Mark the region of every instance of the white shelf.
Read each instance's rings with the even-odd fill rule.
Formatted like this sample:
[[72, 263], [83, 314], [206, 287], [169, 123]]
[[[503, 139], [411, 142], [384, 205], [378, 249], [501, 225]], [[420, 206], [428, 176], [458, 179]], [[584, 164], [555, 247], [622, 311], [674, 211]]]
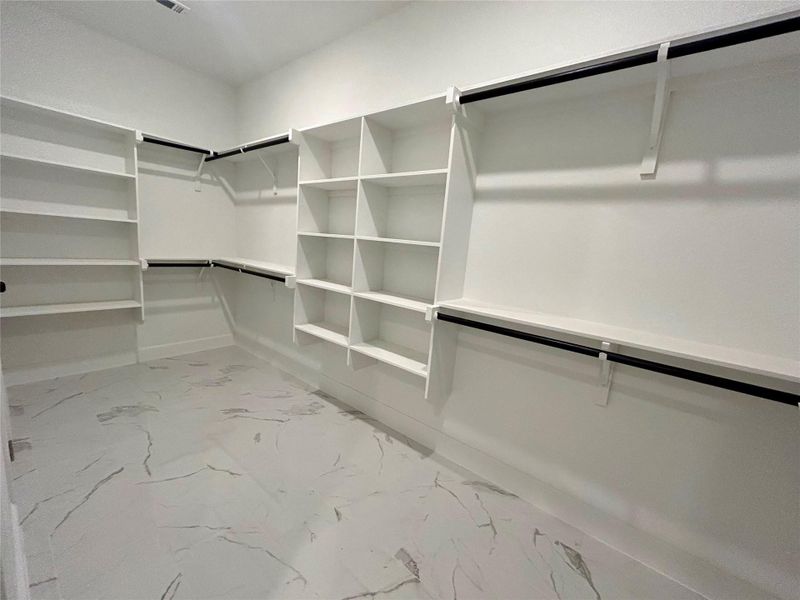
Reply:
[[355, 351], [418, 376], [425, 378], [427, 377], [427, 357], [424, 353], [416, 352], [408, 348], [379, 339], [377, 339], [367, 342], [358, 343], [351, 346], [351, 350]]
[[114, 222], [136, 224], [138, 221], [134, 219], [94, 216], [75, 213], [62, 213], [51, 211], [41, 211], [18, 209], [0, 208], [0, 213], [7, 214], [14, 214], [45, 217], [50, 218], [60, 218]]
[[358, 235], [357, 239], [361, 240], [385, 243], [419, 246], [430, 247], [439, 248], [441, 243], [436, 242], [416, 240], [391, 238], [372, 236], [368, 236]]
[[3, 159], [15, 160], [25, 162], [33, 163], [77, 171], [85, 172], [107, 176], [111, 176], [128, 179], [135, 179], [136, 175], [127, 173], [96, 168], [37, 158], [11, 154], [3, 153], [0, 156]]
[[296, 330], [322, 339], [343, 347], [347, 347], [348, 343], [347, 332], [347, 328], [327, 322], [320, 322], [318, 323], [311, 323], [295, 325]]
[[59, 304], [6, 307], [0, 308], [0, 317], [4, 318], [45, 315], [88, 312], [128, 309], [141, 307], [141, 303], [131, 300], [124, 300], [122, 301], [111, 301]]
[[201, 259], [202, 260], [212, 260], [232, 266], [250, 269], [283, 276], [291, 276], [295, 274], [289, 267], [273, 263], [246, 258], [238, 257], [232, 258], [225, 258]]
[[298, 185], [330, 191], [343, 190], [354, 190], [357, 188], [358, 178], [354, 176], [347, 177], [342, 177], [304, 181], [300, 181]]
[[8, 96], [1, 96], [0, 103], [4, 109], [15, 108], [39, 112], [47, 115], [62, 119], [79, 121], [80, 124], [103, 130], [116, 132], [122, 134], [134, 134], [135, 130], [123, 126], [70, 112], [57, 109], [20, 99]]
[[310, 279], [299, 279], [295, 282], [298, 284], [350, 295], [351, 293], [351, 288], [346, 285], [326, 280], [308, 278]]
[[591, 338], [597, 341], [606, 341], [633, 348], [679, 358], [795, 382], [800, 381], [800, 362], [785, 358], [754, 353], [739, 349], [715, 345], [599, 323], [544, 313], [531, 312], [507, 307], [493, 306], [486, 303], [465, 298], [438, 303], [439, 307], [467, 314], [560, 333]]
[[311, 232], [304, 232], [298, 231], [298, 236], [317, 237], [339, 239], [352, 239], [355, 237], [351, 234], [339, 234], [333, 233]]
[[128, 259], [97, 259], [65, 258], [0, 258], [0, 266], [137, 266], [141, 265], [138, 260]]
[[357, 297], [421, 313], [425, 313], [427, 308], [433, 304], [421, 298], [399, 295], [395, 293], [384, 291], [367, 291], [363, 292], [354, 292], [353, 295]]
[[440, 169], [371, 175], [363, 175], [360, 180], [387, 187], [404, 187], [421, 186], [444, 185], [446, 181], [447, 173], [447, 168]]

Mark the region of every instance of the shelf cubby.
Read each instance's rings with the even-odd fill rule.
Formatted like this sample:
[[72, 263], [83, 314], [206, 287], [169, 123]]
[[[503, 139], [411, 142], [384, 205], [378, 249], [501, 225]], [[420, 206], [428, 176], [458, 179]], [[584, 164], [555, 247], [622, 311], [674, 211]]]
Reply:
[[[422, 315], [401, 308], [380, 303], [365, 298], [355, 297], [351, 318], [351, 352], [388, 364], [424, 378], [427, 377], [427, 367], [430, 338], [430, 324], [425, 321]], [[356, 368], [367, 365], [370, 361], [350, 360]]]
[[354, 235], [354, 230], [356, 207], [356, 180], [352, 180], [352, 187], [334, 189], [309, 185], [300, 185], [298, 201], [298, 231], [302, 233], [335, 234], [340, 235]]
[[359, 237], [377, 238], [410, 242], [416, 241], [438, 244], [441, 236], [444, 195], [444, 182], [440, 185], [426, 185], [407, 187], [388, 187], [364, 179], [361, 184], [356, 232]]
[[306, 236], [298, 236], [297, 270], [297, 281], [307, 281], [316, 287], [324, 287], [349, 291], [352, 284], [353, 240], [346, 239]]
[[[356, 177], [358, 173], [358, 163], [361, 128], [361, 119], [359, 118], [301, 132], [301, 157], [299, 163], [299, 182], [313, 182], [320, 187], [326, 185], [326, 180], [333, 180]], [[334, 181], [329, 184], [335, 186], [339, 183], [347, 183]]]
[[[7, 264], [3, 262], [2, 269], [2, 277], [7, 286], [1, 298], [3, 311], [11, 314], [20, 313], [24, 307], [85, 304], [95, 302], [136, 302], [138, 282], [131, 276], [130, 265], [96, 264], [89, 269], [79, 264], [39, 264], [32, 268], [27, 264]], [[28, 314], [47, 314], [42, 307], [41, 311], [32, 311]], [[65, 310], [65, 312], [80, 312], [75, 310]]]
[[360, 175], [365, 176], [385, 174], [398, 174], [447, 169], [451, 132], [452, 116], [442, 98], [428, 101], [374, 114], [364, 118], [362, 141]]
[[27, 214], [37, 214], [101, 220], [112, 220], [133, 222], [137, 219], [135, 198], [135, 180], [127, 177], [108, 176], [99, 172], [67, 168], [54, 168], [49, 164], [2, 156], [2, 179], [0, 183], [0, 208], [5, 212], [23, 212]]
[[18, 158], [61, 166], [93, 170], [131, 177], [136, 177], [133, 147], [134, 131], [109, 124], [3, 97], [0, 107], [2, 118], [0, 124], [4, 154]]
[[343, 347], [348, 347], [348, 336], [350, 305], [350, 295], [310, 286], [298, 283], [295, 307], [295, 330], [297, 343], [309, 343], [321, 339]]
[[433, 303], [438, 259], [438, 249], [433, 247], [385, 243], [367, 240], [358, 240], [354, 268], [354, 291], [379, 302], [401, 306], [423, 313], [427, 307]]
[[82, 220], [78, 219], [44, 219], [37, 215], [14, 213], [6, 213], [3, 217], [0, 227], [2, 235], [0, 239], [0, 255], [5, 259], [87, 259], [94, 258], [120, 260], [136, 260], [136, 230], [123, 222]]

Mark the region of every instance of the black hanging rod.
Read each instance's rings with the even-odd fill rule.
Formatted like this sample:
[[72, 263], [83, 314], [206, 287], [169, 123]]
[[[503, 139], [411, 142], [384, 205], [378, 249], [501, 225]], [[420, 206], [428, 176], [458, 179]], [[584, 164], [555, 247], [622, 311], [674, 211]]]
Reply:
[[[568, 70], [480, 90], [463, 92], [459, 99], [460, 104], [465, 104], [553, 85], [657, 62], [658, 49], [652, 49], [633, 54]], [[800, 17], [792, 17], [786, 19], [707, 37], [702, 39], [671, 44], [667, 53], [667, 58], [672, 59], [784, 34], [800, 31]]]
[[149, 143], [192, 152], [209, 156], [213, 155], [213, 151], [206, 149], [192, 146], [178, 142], [143, 134], [143, 141]]
[[285, 133], [285, 135], [267, 140], [246, 145], [222, 152], [216, 152], [205, 161], [208, 162], [237, 155], [286, 143], [290, 141], [289, 135]]
[[[779, 403], [796, 406], [800, 403], [800, 395], [695, 371], [609, 351], [605, 351], [606, 356], [609, 361], [671, 376], [774, 401]], [[591, 347], [503, 327], [439, 312], [436, 313], [438, 320], [552, 347], [587, 356], [598, 357], [604, 351]]]
[[168, 267], [172, 268], [179, 267], [188, 267], [192, 268], [203, 267], [207, 267], [212, 266], [212, 261], [194, 261], [172, 262], [148, 262], [148, 268], [159, 267]]
[[251, 275], [285, 283], [285, 276], [276, 275], [252, 270], [245, 267], [238, 267], [216, 261], [211, 261], [211, 265], [215, 267], [220, 267], [224, 269], [232, 270], [237, 272]]

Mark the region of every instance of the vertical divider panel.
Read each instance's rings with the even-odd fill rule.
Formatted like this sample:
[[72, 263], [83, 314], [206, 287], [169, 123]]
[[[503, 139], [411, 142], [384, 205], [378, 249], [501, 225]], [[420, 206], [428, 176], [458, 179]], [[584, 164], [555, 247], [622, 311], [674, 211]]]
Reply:
[[[359, 140], [358, 169], [357, 173], [356, 208], [354, 218], [353, 262], [352, 267], [351, 287], [353, 291], [363, 289], [363, 269], [359, 266], [361, 262], [361, 249], [357, 240], [359, 224], [363, 210], [364, 195], [363, 194], [361, 177], [364, 170], [366, 139], [368, 135], [366, 118], [362, 116]], [[350, 347], [360, 335], [361, 330], [357, 329], [356, 318], [356, 297], [351, 293], [350, 306], [349, 341], [347, 355], [347, 366], [354, 370], [362, 368], [375, 361], [368, 361], [366, 357], [353, 353]]]
[[[477, 151], [483, 119], [477, 109], [454, 106], [442, 228], [435, 297], [436, 304], [442, 301], [462, 297], [471, 228], [477, 169]], [[434, 316], [428, 363], [428, 376], [425, 393], [426, 398], [444, 399], [451, 391], [458, 337], [458, 327], [438, 321]]]
[[[135, 250], [133, 255], [137, 260], [141, 260], [141, 225], [139, 199], [138, 176], [138, 132], [133, 132], [130, 139], [134, 178], [133, 184], [133, 197], [135, 216], [135, 226], [134, 238]], [[137, 291], [136, 298], [140, 305], [140, 321], [143, 322], [145, 318], [144, 289], [143, 286], [143, 273], [141, 267], [136, 270], [138, 282], [135, 285]]]

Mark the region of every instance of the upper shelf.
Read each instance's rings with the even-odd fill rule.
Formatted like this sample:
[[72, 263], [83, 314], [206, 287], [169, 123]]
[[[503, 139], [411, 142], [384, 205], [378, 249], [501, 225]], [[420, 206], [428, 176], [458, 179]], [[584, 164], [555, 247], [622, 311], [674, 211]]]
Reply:
[[[741, 77], [740, 69], [751, 65], [753, 74], [760, 75], [767, 69], [796, 69], [800, 64], [800, 33], [794, 32], [681, 57], [669, 59], [670, 75], [670, 88], [674, 90], [693, 85], [695, 81], [705, 83], [711, 75], [716, 73], [722, 75], [731, 70], [731, 76]], [[596, 95], [615, 90], [645, 86], [650, 94], [655, 85], [657, 66], [654, 62], [588, 77], [571, 80], [501, 96], [466, 105], [469, 109], [489, 113], [502, 112], [536, 104], [563, 101], [570, 98]], [[658, 44], [619, 53], [606, 54], [575, 63], [567, 63], [528, 73], [516, 78], [461, 90], [462, 95], [503, 86], [511, 86], [572, 71], [587, 69], [599, 64], [624, 59], [645, 51], [658, 51]]]
[[496, 320], [523, 326], [614, 343], [623, 346], [694, 361], [789, 381], [800, 382], [800, 362], [785, 358], [754, 353], [739, 349], [715, 345], [599, 323], [555, 315], [490, 305], [486, 303], [465, 298], [438, 303], [439, 308], [464, 314]]
[[101, 130], [123, 134], [133, 134], [136, 130], [119, 125], [96, 119], [26, 101], [8, 96], [2, 96], [0, 99], [0, 110], [4, 111], [26, 111], [36, 113], [41, 116], [59, 119], [66, 121], [73, 121], [82, 125]]
[[41, 211], [37, 210], [21, 209], [2, 207], [0, 213], [9, 214], [13, 214], [31, 216], [37, 216], [49, 218], [57, 218], [76, 219], [94, 221], [118, 222], [123, 223], [136, 224], [138, 220], [125, 218], [97, 216], [77, 213], [65, 213], [53, 211]]
[[358, 178], [354, 176], [352, 177], [339, 177], [324, 179], [320, 179], [304, 181], [300, 181], [299, 185], [328, 191], [345, 190], [355, 190], [357, 187]]
[[0, 266], [140, 266], [140, 261], [132, 259], [107, 259], [85, 258], [0, 258]]

